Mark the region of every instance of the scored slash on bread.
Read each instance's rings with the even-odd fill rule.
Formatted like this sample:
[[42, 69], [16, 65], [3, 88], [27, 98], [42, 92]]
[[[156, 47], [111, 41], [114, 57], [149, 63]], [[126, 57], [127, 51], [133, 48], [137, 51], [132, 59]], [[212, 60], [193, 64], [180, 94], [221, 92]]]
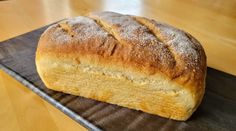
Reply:
[[81, 16], [65, 20], [49, 27], [41, 36], [36, 53], [36, 62], [37, 70], [41, 78], [47, 87], [51, 89], [67, 93], [81, 96], [122, 106], [177, 120], [187, 120], [200, 104], [205, 90], [206, 60], [206, 55], [200, 43], [189, 34], [183, 31], [162, 23], [142, 17], [128, 15], [124, 15], [112, 12], [100, 12], [96, 13], [91, 13], [86, 16]]

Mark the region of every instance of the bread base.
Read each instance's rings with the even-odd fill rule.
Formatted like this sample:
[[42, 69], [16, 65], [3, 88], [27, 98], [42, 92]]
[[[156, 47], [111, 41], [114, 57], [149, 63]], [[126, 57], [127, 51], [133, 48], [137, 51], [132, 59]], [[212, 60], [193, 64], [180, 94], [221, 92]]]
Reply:
[[73, 59], [60, 59], [50, 56], [44, 56], [43, 59], [37, 59], [36, 63], [38, 72], [43, 81], [46, 85], [50, 89], [84, 97], [93, 99], [134, 109], [143, 111], [148, 113], [155, 114], [160, 116], [177, 120], [184, 120], [188, 119], [191, 115], [194, 109], [194, 102], [189, 92], [179, 85], [171, 81], [162, 75], [161, 74], [149, 77], [144, 75], [137, 75], [133, 72], [128, 72], [121, 69], [102, 66], [97, 65], [90, 63], [86, 61], [80, 61]]

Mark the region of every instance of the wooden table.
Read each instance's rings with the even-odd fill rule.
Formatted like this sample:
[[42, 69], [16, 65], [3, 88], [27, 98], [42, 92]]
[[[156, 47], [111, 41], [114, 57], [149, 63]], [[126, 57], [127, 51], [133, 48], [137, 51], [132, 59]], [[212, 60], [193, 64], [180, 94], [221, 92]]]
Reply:
[[[38, 28], [64, 18], [76, 16], [85, 14], [90, 11], [97, 11], [106, 10], [149, 17], [160, 21], [165, 22], [185, 30], [193, 35], [201, 42], [205, 49], [208, 59], [208, 66], [224, 71], [231, 74], [236, 75], [236, 1], [232, 0], [225, 1], [223, 0], [217, 0], [213, 1], [209, 0], [192, 1], [186, 0], [177, 1], [173, 0], [159, 0], [155, 1], [149, 0], [145, 1], [135, 0], [119, 0], [121, 1], [113, 0], [85, 0], [33, 0], [11, 0], [7, 1], [0, 1], [0, 41], [2, 41]], [[0, 130], [24, 130], [22, 131], [33, 130], [84, 130], [86, 129], [56, 109], [5, 73], [0, 70]]]

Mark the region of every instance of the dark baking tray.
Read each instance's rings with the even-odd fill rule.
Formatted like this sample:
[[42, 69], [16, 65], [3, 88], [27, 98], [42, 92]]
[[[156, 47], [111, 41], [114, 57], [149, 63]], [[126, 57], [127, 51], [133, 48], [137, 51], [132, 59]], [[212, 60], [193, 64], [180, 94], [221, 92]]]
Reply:
[[158, 116], [134, 110], [89, 99], [58, 92], [47, 89], [37, 74], [35, 66], [35, 52], [39, 38], [42, 33], [48, 26], [44, 27], [36, 30], [2, 42], [0, 42], [0, 68], [12, 76], [47, 101], [63, 112], [67, 115], [87, 128], [91, 130], [115, 130], [119, 131], [124, 130], [189, 130], [187, 131], [200, 130], [229, 130], [236, 131], [236, 77], [232, 75], [210, 68], [207, 69], [206, 92], [203, 101], [198, 109], [187, 122], [181, 122], [163, 118]]

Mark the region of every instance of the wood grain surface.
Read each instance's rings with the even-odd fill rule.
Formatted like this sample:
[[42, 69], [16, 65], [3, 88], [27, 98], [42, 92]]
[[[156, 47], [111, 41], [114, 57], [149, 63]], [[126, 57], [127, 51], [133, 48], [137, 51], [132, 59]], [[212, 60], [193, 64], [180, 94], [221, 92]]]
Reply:
[[[38, 40], [41, 34], [47, 27], [42, 28], [0, 43], [0, 63], [5, 67], [13, 71], [34, 85], [38, 89], [42, 91], [52, 98], [54, 99], [68, 109], [76, 113], [77, 114], [72, 115], [60, 107], [56, 106], [58, 108], [68, 115], [73, 118], [80, 116], [99, 128], [106, 130], [161, 130], [215, 130], [236, 130], [236, 89], [236, 77], [208, 67], [206, 86], [206, 93], [202, 103], [198, 109], [188, 121], [184, 122], [180, 122], [145, 113], [140, 111], [133, 110], [126, 108], [81, 97], [58, 92], [47, 89], [39, 77], [36, 70], [35, 63], [35, 52]], [[80, 120], [76, 120], [89, 128], [90, 127], [85, 124]], [[16, 75], [11, 75], [17, 78], [18, 79]], [[30, 88], [30, 84], [26, 86]], [[23, 80], [22, 83], [26, 83]], [[30, 97], [29, 95], [24, 97]], [[43, 115], [47, 116], [49, 115], [45, 114]], [[43, 97], [45, 99], [49, 98]]]
[[[184, 29], [196, 37], [203, 45], [206, 51], [208, 59], [208, 66], [212, 67], [225, 72], [236, 75], [236, 10], [236, 0], [180, 0], [142, 0], [144, 1], [136, 0], [122, 0], [118, 1], [114, 0], [35, 0], [5, 0], [0, 2], [0, 41], [2, 41], [54, 22], [64, 18], [76, 16], [84, 14], [90, 11], [99, 11], [106, 10], [149, 17], [175, 26]], [[0, 94], [1, 99], [0, 104], [0, 112], [2, 119], [0, 119], [0, 130], [30, 130], [32, 126], [36, 130], [46, 129], [51, 129], [52, 125], [57, 125], [58, 129], [64, 129], [69, 126], [71, 129], [75, 129], [83, 130], [80, 126], [60, 112], [55, 109], [45, 102], [30, 91], [22, 93], [19, 93], [19, 89], [24, 87], [2, 71], [0, 72], [0, 88], [2, 91]], [[19, 106], [26, 106], [25, 110], [30, 106], [26, 103], [34, 103], [38, 107], [33, 109], [38, 113], [29, 113], [25, 124], [17, 121], [21, 121], [21, 118], [24, 114], [16, 104], [11, 104], [17, 102], [23, 103]], [[49, 117], [40, 117], [40, 121], [46, 121], [50, 118], [54, 123], [37, 126], [38, 122], [34, 121], [34, 117], [42, 115], [47, 112], [52, 115]], [[217, 86], [217, 92], [221, 94], [221, 90], [227, 90], [232, 97], [233, 92], [223, 83], [221, 86]], [[33, 96], [37, 100], [19, 99], [21, 98], [28, 95]], [[9, 94], [14, 94], [18, 92], [20, 95], [11, 95], [11, 100]], [[42, 106], [42, 101], [47, 106]], [[19, 125], [25, 127], [27, 128], [20, 128]], [[234, 83], [231, 81], [225, 81], [225, 83], [229, 82]], [[5, 90], [11, 87], [11, 90]]]

